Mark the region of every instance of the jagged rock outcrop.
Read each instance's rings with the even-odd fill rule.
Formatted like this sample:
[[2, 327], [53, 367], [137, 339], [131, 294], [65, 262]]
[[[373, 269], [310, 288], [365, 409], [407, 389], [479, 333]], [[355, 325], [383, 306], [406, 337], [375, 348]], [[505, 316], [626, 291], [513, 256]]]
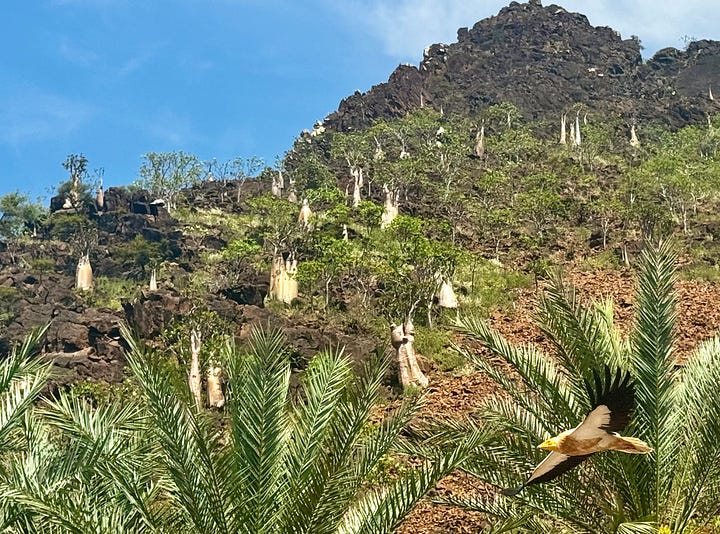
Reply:
[[74, 278], [65, 274], [53, 272], [38, 273], [15, 268], [0, 274], [0, 286], [15, 293], [15, 301], [12, 306], [13, 318], [12, 322], [0, 330], [0, 351], [6, 352], [12, 343], [19, 341], [31, 330], [50, 323], [43, 344], [44, 358], [56, 362], [52, 381], [56, 386], [90, 378], [116, 382], [120, 381], [125, 362], [119, 329], [120, 315], [110, 310], [92, 308], [79, 303], [73, 294]]
[[357, 92], [341, 102], [338, 110], [327, 117], [323, 125], [334, 130], [344, 131], [366, 128], [374, 119], [397, 117], [424, 105], [450, 112], [473, 114], [493, 104], [507, 101], [517, 105], [528, 119], [556, 119], [557, 113], [577, 103], [585, 104], [589, 109], [617, 114], [643, 122], [659, 122], [674, 127], [705, 120], [705, 113], [715, 104], [707, 97], [710, 89], [720, 92], [720, 42], [703, 40], [690, 43], [685, 52], [670, 48], [658, 51], [646, 64], [642, 62], [640, 42], [637, 38], [622, 39], [619, 33], [608, 27], [593, 27], [584, 15], [570, 12], [557, 5], [542, 6], [539, 2], [520, 3], [514, 1], [495, 16], [458, 30], [458, 42], [451, 44], [435, 44], [427, 48], [419, 66], [401, 65], [392, 74], [387, 82], [375, 86], [366, 93]]

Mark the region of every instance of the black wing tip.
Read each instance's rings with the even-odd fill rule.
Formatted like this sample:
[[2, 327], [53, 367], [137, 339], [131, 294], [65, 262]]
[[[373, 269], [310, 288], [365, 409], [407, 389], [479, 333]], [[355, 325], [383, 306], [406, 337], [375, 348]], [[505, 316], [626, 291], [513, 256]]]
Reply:
[[609, 366], [605, 366], [600, 370], [593, 370], [592, 375], [592, 379], [585, 379], [585, 382], [593, 408], [603, 404], [621, 404], [630, 407], [634, 404], [634, 386], [630, 372], [618, 367], [613, 369]]
[[524, 489], [525, 485], [522, 485], [514, 488], [510, 488], [502, 489], [500, 493], [505, 496], [515, 497], [522, 489]]

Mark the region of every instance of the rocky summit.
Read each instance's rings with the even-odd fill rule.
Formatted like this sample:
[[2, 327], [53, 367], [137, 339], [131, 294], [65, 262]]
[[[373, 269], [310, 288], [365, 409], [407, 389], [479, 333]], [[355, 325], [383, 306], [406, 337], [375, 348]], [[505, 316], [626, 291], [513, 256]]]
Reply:
[[641, 42], [636, 35], [624, 40], [613, 28], [592, 26], [585, 15], [570, 12], [558, 5], [543, 6], [536, 0], [525, 3], [512, 2], [495, 16], [480, 21], [471, 28], [459, 28], [456, 44], [435, 44], [426, 48], [419, 66], [401, 65], [391, 75], [388, 81], [375, 86], [366, 93], [357, 92], [342, 101], [337, 111], [326, 117], [325, 126], [338, 131], [348, 131], [367, 127], [374, 119], [399, 117], [411, 110], [426, 106], [449, 113], [472, 115], [494, 104], [508, 102], [516, 105], [528, 119], [556, 118], [574, 104], [584, 104], [588, 109], [616, 114], [631, 122], [657, 123], [675, 128], [704, 119], [718, 109], [711, 92], [720, 93], [720, 42], [704, 40], [690, 42], [685, 51], [665, 47], [644, 63], [641, 54]]

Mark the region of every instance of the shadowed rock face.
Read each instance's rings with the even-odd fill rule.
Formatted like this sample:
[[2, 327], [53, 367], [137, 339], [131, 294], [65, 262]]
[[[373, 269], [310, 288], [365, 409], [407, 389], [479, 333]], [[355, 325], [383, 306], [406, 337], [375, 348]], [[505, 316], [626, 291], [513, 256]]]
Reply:
[[586, 104], [590, 110], [614, 113], [643, 122], [660, 122], [674, 128], [704, 120], [706, 112], [717, 111], [717, 104], [708, 98], [708, 87], [720, 96], [720, 81], [720, 42], [702, 40], [691, 43], [685, 52], [669, 48], [660, 51], [646, 63], [642, 62], [639, 42], [636, 38], [624, 39], [609, 27], [593, 27], [584, 15], [569, 12], [557, 5], [542, 6], [536, 1], [522, 4], [513, 2], [496, 16], [480, 21], [472, 27], [458, 29], [458, 42], [448, 45], [436, 44], [427, 48], [420, 66], [400, 65], [385, 83], [379, 84], [366, 93], [356, 93], [342, 101], [338, 110], [326, 119], [325, 126], [340, 131], [365, 128], [376, 118], [399, 117], [423, 104], [447, 112], [471, 114], [497, 103], [510, 102], [518, 106], [527, 119], [557, 118], [563, 110], [576, 103]]

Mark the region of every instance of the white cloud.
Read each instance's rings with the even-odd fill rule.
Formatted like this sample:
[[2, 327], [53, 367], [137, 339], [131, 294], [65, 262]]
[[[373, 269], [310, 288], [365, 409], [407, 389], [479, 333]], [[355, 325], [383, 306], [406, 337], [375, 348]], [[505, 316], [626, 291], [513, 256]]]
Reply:
[[[459, 27], [470, 27], [480, 20], [496, 14], [509, 1], [493, 0], [353, 0], [348, 2], [326, 3], [347, 16], [349, 22], [356, 24], [360, 21], [364, 31], [380, 43], [386, 53], [400, 61], [418, 61], [422, 56], [422, 50], [428, 45], [440, 42], [451, 43], [456, 41], [456, 32]], [[720, 30], [717, 25], [717, 5], [706, 0], [685, 0], [681, 2], [666, 0], [569, 0], [556, 2], [569, 11], [579, 12], [586, 15], [594, 26], [610, 26], [628, 39], [631, 35], [638, 35], [650, 54], [663, 47], [671, 46], [683, 48], [682, 38], [687, 35], [696, 38], [720, 39]]]
[[12, 145], [41, 141], [66, 136], [76, 131], [92, 117], [94, 110], [84, 103], [33, 87], [22, 86], [6, 89], [0, 96], [0, 143]]
[[717, 4], [703, 0], [685, 0], [681, 2], [665, 0], [576, 0], [566, 3], [565, 7], [570, 10], [580, 12], [588, 16], [591, 23], [595, 25], [609, 26], [621, 32], [624, 39], [636, 34], [640, 38], [646, 48], [646, 52], [652, 54], [661, 48], [670, 47], [682, 48], [685, 44], [682, 38], [689, 36], [698, 39], [720, 39], [720, 31], [717, 25]]

